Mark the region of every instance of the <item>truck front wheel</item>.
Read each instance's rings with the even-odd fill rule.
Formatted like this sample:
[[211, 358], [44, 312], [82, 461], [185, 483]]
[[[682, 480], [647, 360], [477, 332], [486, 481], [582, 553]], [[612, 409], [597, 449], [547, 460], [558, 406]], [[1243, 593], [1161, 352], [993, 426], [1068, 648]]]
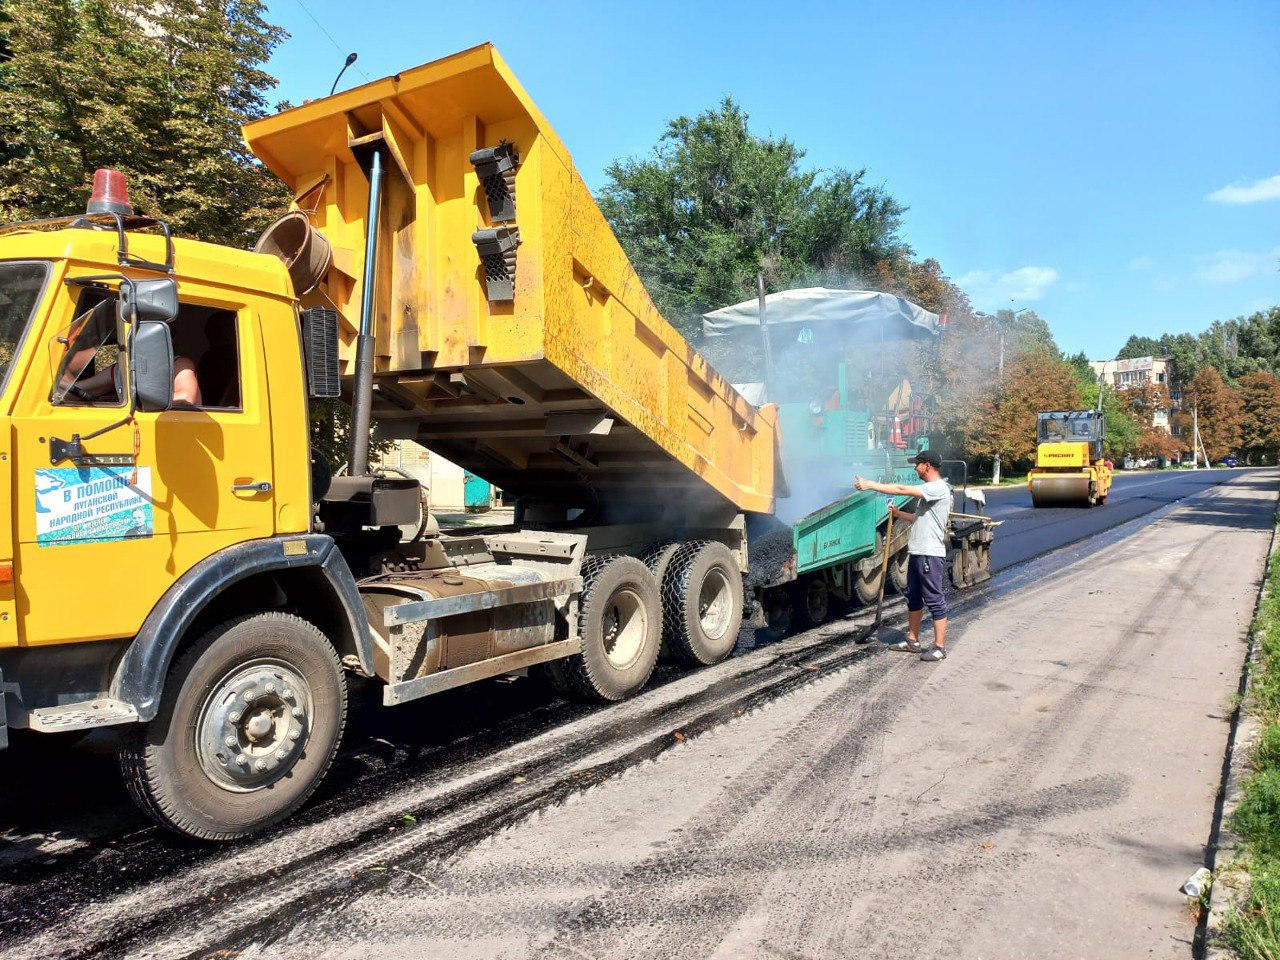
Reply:
[[171, 668], [157, 716], [121, 749], [120, 762], [126, 785], [137, 804], [163, 827], [201, 839], [223, 841], [246, 836], [283, 819], [300, 806], [320, 782], [334, 758], [346, 719], [346, 685], [335, 650], [315, 626], [294, 615], [270, 612], [234, 618], [208, 631], [186, 650]]

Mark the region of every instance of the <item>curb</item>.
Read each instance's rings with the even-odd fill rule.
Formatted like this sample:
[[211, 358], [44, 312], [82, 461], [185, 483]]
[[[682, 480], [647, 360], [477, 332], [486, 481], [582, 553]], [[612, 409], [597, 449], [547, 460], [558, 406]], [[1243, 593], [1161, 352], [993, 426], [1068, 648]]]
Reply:
[[[1211, 960], [1238, 960], [1238, 954], [1227, 944], [1225, 924], [1236, 906], [1248, 893], [1249, 875], [1237, 858], [1244, 841], [1227, 826], [1241, 800], [1243, 782], [1253, 773], [1252, 760], [1255, 747], [1263, 729], [1253, 710], [1254, 702], [1249, 695], [1253, 673], [1260, 665], [1260, 646], [1252, 625], [1248, 637], [1248, 648], [1241, 680], [1240, 692], [1244, 697], [1236, 708], [1224, 758], [1225, 777], [1221, 787], [1221, 807], [1214, 824], [1217, 839], [1208, 845], [1208, 867], [1214, 874], [1208, 897], [1208, 908], [1204, 920], [1203, 951], [1200, 955]], [[1264, 582], [1255, 604], [1254, 619], [1269, 588], [1266, 578], [1271, 559], [1276, 550], [1280, 525], [1274, 525], [1263, 571]], [[1218, 863], [1221, 856], [1225, 861], [1219, 869]]]

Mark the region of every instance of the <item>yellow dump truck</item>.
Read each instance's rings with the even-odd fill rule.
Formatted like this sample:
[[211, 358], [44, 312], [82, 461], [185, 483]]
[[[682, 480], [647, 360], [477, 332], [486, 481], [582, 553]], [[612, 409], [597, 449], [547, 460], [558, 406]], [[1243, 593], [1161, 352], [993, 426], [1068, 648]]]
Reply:
[[1042, 412], [1038, 414], [1036, 464], [1028, 476], [1028, 487], [1035, 507], [1092, 506], [1106, 502], [1112, 480], [1112, 470], [1104, 458], [1102, 449], [1105, 438], [1105, 422], [1103, 413], [1096, 410]]
[[[120, 767], [137, 803], [165, 827], [203, 839], [230, 840], [278, 821], [302, 804], [328, 770], [345, 723], [347, 673], [379, 679], [388, 706], [488, 677], [534, 670], [555, 686], [610, 701], [631, 695], [648, 681], [661, 645], [692, 663], [712, 663], [731, 652], [743, 613], [744, 513], [773, 510], [776, 436], [774, 408], [751, 407], [656, 312], [564, 147], [491, 46], [482, 46], [249, 125], [249, 147], [294, 190], [299, 201], [251, 253], [173, 237], [162, 220], [134, 216], [119, 178], [103, 173], [84, 214], [0, 229], [0, 493], [11, 505], [11, 524], [0, 525], [0, 739], [125, 724]], [[443, 535], [426, 512], [417, 481], [369, 468], [369, 422], [387, 437], [412, 438], [500, 486], [518, 501], [516, 525], [480, 533]], [[308, 448], [308, 399], [340, 396], [352, 402], [355, 423], [346, 475], [335, 475]]]

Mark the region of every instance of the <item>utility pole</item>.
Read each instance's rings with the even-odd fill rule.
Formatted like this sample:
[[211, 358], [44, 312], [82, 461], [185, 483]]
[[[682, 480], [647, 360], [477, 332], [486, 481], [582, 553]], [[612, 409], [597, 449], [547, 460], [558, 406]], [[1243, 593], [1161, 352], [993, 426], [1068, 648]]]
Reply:
[[[998, 375], [998, 383], [1003, 384], [1004, 359], [1005, 347], [1005, 330], [1000, 330], [1000, 345]], [[993, 472], [993, 484], [999, 485], [1001, 474], [1001, 458], [998, 452], [994, 455]], [[1030, 311], [1030, 307], [1019, 310], [1013, 309], [1015, 301], [1011, 300], [1009, 324], [1013, 324], [1021, 314]], [[993, 319], [1000, 323], [998, 316]]]
[[[1005, 341], [1005, 335], [1003, 331], [1000, 334], [998, 383], [1002, 384], [1003, 380]], [[1001, 454], [997, 451], [994, 456], [993, 473], [993, 484], [999, 485], [1001, 474]]]
[[1196, 465], [1198, 456], [1203, 456], [1206, 469], [1209, 469], [1211, 465], [1198, 428], [1198, 407], [1193, 407], [1193, 469], [1199, 469]]
[[1200, 444], [1198, 428], [1198, 408], [1193, 407], [1193, 470], [1198, 470]]
[[771, 348], [771, 342], [767, 327], [765, 278], [762, 271], [758, 275], [758, 288], [759, 322], [761, 330], [763, 351], [764, 371], [764, 379], [767, 391], [772, 382], [773, 374], [773, 364]]

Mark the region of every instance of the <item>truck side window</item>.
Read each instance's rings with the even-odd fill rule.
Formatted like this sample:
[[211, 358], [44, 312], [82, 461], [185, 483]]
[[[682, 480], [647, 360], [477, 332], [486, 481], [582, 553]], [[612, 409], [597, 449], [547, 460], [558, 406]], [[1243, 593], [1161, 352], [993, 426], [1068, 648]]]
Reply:
[[120, 389], [122, 381], [115, 368], [120, 352], [116, 337], [116, 298], [113, 292], [97, 287], [88, 287], [83, 290], [77, 300], [75, 317], [67, 327], [59, 331], [50, 344], [50, 358], [54, 373], [53, 404], [105, 406], [121, 406], [124, 402]]
[[238, 314], [232, 309], [180, 303], [178, 315], [171, 323], [175, 358], [186, 357], [193, 367], [199, 387], [200, 402], [189, 405], [198, 409], [223, 410], [242, 410], [240, 365], [238, 345]]

